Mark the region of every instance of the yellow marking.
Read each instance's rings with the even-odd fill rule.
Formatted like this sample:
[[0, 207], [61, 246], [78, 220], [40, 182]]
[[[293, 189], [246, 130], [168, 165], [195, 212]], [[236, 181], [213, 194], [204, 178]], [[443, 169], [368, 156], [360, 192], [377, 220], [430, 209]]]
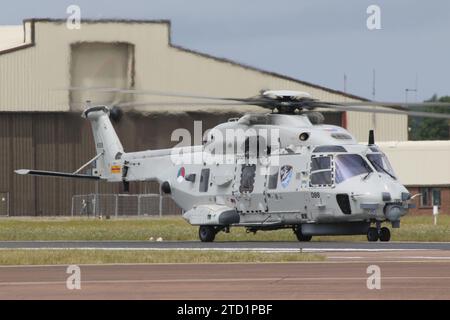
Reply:
[[121, 166], [119, 165], [115, 165], [111, 166], [111, 173], [115, 174], [119, 174], [121, 171]]

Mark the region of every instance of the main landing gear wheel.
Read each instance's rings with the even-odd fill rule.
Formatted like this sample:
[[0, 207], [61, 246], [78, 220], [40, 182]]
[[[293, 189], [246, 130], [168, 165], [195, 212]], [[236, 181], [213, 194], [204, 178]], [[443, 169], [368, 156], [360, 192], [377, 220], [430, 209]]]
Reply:
[[199, 237], [202, 242], [213, 242], [215, 238], [216, 232], [215, 228], [212, 226], [200, 226], [199, 229]]
[[386, 242], [390, 241], [391, 235], [390, 230], [386, 227], [382, 227], [379, 232], [379, 237], [380, 241], [385, 242]]
[[379, 234], [377, 228], [373, 227], [370, 227], [368, 230], [367, 234], [367, 238], [369, 242], [374, 242], [378, 241], [379, 238]]
[[304, 235], [301, 231], [301, 226], [298, 226], [298, 227], [294, 229], [294, 233], [295, 233], [298, 240], [298, 241], [302, 242], [306, 242], [311, 241], [312, 237], [311, 235]]

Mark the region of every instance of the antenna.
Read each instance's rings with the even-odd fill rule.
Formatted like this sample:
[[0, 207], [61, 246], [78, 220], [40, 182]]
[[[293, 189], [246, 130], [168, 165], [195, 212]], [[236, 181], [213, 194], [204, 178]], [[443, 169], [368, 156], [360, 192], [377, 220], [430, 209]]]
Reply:
[[369, 134], [368, 143], [369, 147], [371, 145], [373, 145], [375, 144], [374, 131], [374, 130], [369, 130]]
[[[376, 89], [376, 73], [375, 69], [373, 69], [372, 80], [372, 100], [375, 101]], [[376, 112], [372, 113], [372, 128], [375, 129], [376, 127]], [[373, 108], [376, 109], [375, 105]]]

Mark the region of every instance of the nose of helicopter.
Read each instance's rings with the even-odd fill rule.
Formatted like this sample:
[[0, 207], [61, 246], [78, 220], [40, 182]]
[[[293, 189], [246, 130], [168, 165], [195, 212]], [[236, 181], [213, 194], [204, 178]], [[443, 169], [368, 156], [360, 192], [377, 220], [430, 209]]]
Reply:
[[358, 197], [360, 201], [360, 208], [369, 212], [376, 213], [376, 218], [385, 218], [391, 222], [395, 228], [399, 223], [400, 218], [407, 213], [408, 207], [408, 200], [410, 200], [411, 196], [407, 189], [399, 182], [390, 178], [378, 175], [374, 175], [374, 177], [365, 183], [362, 188], [362, 193], [360, 197]]

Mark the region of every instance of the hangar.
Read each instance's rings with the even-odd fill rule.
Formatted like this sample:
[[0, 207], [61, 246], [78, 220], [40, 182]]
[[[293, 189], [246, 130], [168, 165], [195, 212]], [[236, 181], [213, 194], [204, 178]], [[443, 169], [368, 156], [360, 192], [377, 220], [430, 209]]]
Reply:
[[[90, 127], [79, 115], [85, 100], [91, 100], [95, 103], [113, 103], [117, 101], [149, 101], [148, 97], [120, 94], [83, 92], [69, 93], [67, 88], [77, 86], [128, 88], [220, 96], [251, 97], [263, 89], [287, 89], [305, 91], [320, 99], [335, 101], [361, 101], [366, 99], [282, 75], [202, 53], [173, 44], [170, 38], [170, 21], [116, 20], [83, 20], [81, 29], [67, 29], [65, 20], [31, 19], [24, 21], [22, 26], [0, 26], [0, 150], [0, 197], [1, 203], [0, 214], [21, 215], [65, 215], [70, 213], [72, 195], [94, 193], [94, 182], [76, 181], [17, 176], [12, 172], [18, 168], [33, 168], [45, 170], [73, 171], [93, 156], [94, 148]], [[250, 106], [222, 109], [193, 105], [168, 109], [156, 106], [146, 107], [138, 112], [127, 112], [114, 124], [126, 150], [139, 150], [169, 147], [177, 143], [169, 140], [175, 128], [186, 128], [192, 131], [194, 120], [201, 120], [205, 129], [249, 111], [264, 112], [259, 108]], [[375, 128], [378, 141], [407, 141], [407, 117], [402, 115], [388, 115], [376, 114]], [[326, 122], [345, 126], [361, 141], [366, 141], [368, 129], [372, 127], [372, 115], [358, 112], [331, 112], [326, 114]], [[130, 193], [158, 192], [158, 186], [151, 182], [130, 184]], [[121, 191], [121, 185], [99, 183], [99, 193], [117, 193]], [[170, 212], [176, 209], [168, 200], [164, 210]]]

